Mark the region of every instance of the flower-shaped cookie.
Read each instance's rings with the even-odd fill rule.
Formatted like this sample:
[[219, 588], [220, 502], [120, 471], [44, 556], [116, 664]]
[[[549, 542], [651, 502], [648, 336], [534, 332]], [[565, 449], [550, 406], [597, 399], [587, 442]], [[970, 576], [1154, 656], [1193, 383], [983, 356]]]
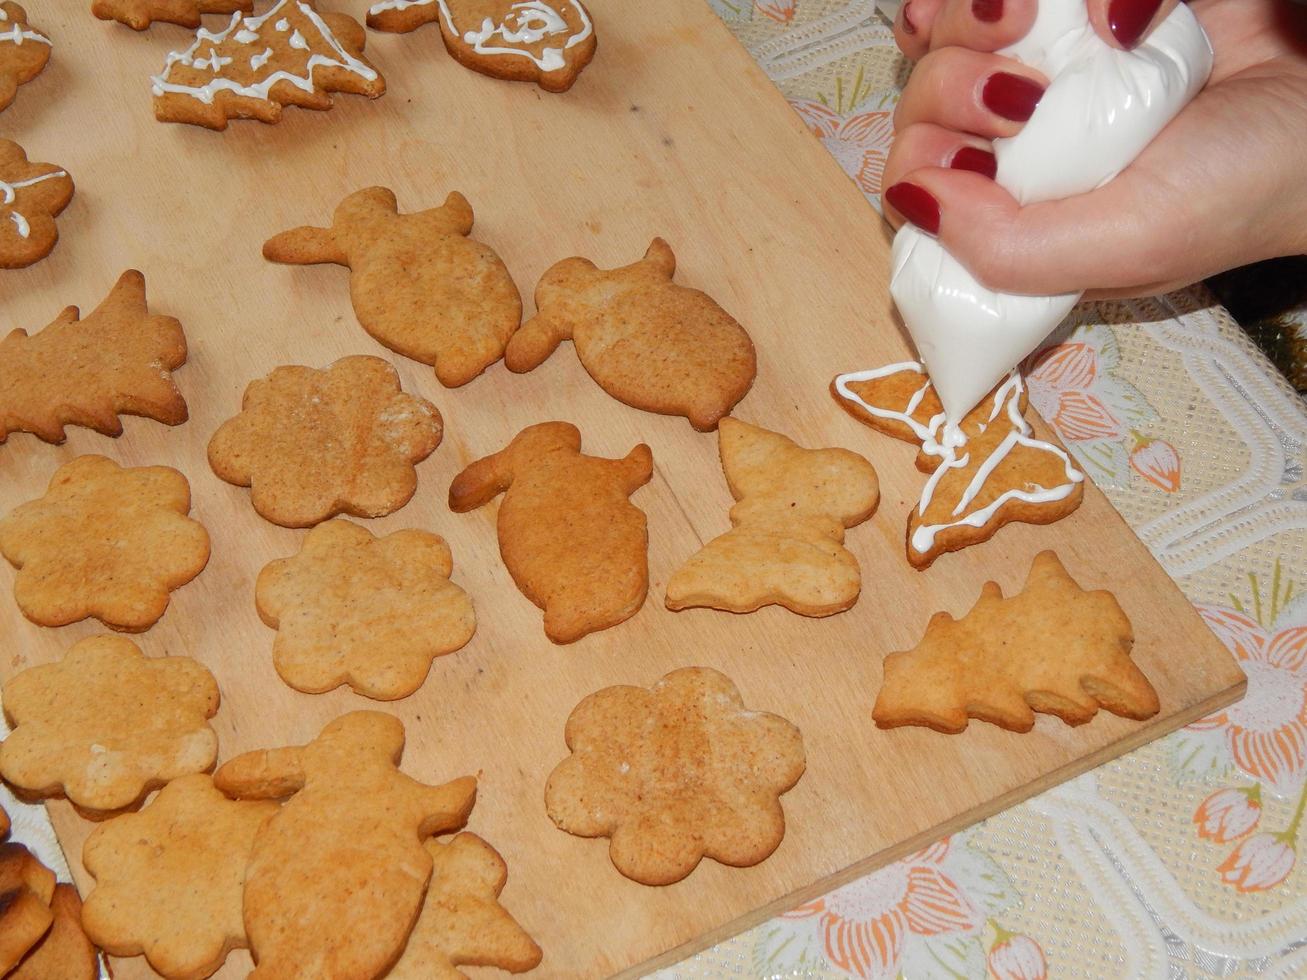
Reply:
[[190, 581], [204, 568], [209, 556], [209, 537], [203, 526], [186, 516], [190, 506], [190, 486], [183, 475], [167, 466], [124, 468], [103, 456], [85, 454], [57, 469], [44, 496], [19, 506], [0, 519], [0, 552], [19, 569], [15, 582], [14, 597], [26, 617], [43, 626], [60, 626], [93, 616], [111, 628], [135, 633], [151, 627], [167, 609], [170, 591]]
[[757, 864], [773, 853], [784, 835], [784, 818], [778, 797], [796, 785], [806, 766], [800, 730], [779, 716], [746, 709], [732, 680], [708, 668], [685, 668], [669, 673], [648, 690], [632, 686], [612, 686], [588, 696], [571, 712], [564, 734], [571, 753], [551, 773], [545, 790], [547, 812], [559, 828], [582, 837], [610, 836], [610, 857], [621, 874], [646, 885], [670, 884], [687, 876], [704, 856], [737, 868]]
[[271, 522], [288, 527], [308, 527], [342, 512], [366, 518], [387, 515], [408, 503], [417, 487], [415, 464], [430, 455], [440, 443], [444, 424], [432, 403], [401, 391], [397, 373], [385, 360], [369, 356], [350, 356], [322, 369], [286, 365], [247, 386], [240, 413], [219, 427], [207, 449], [213, 471], [226, 482], [249, 487], [254, 509]]
[[406, 697], [423, 684], [434, 658], [455, 651], [468, 642], [476, 629], [471, 599], [448, 579], [453, 567], [450, 549], [442, 537], [421, 530], [401, 530], [379, 539], [363, 528], [344, 520], [332, 520], [312, 529], [297, 556], [268, 563], [258, 577], [255, 594], [259, 614], [268, 625], [279, 630], [273, 649], [274, 664], [282, 679], [298, 690], [317, 694], [347, 683], [357, 692], [382, 701]]
[[145, 955], [152, 967], [165, 977], [207, 977], [219, 968], [231, 950], [248, 946], [242, 919], [242, 897], [246, 866], [258, 831], [279, 808], [273, 801], [231, 801], [215, 788], [209, 775], [191, 774], [172, 781], [138, 813], [125, 814], [98, 826], [84, 844], [83, 864], [97, 881], [83, 908], [83, 924], [94, 941], [115, 956]]
[[21, 145], [6, 139], [0, 139], [0, 268], [24, 268], [43, 258], [52, 251], [58, 239], [55, 217], [69, 204], [74, 192], [73, 181], [66, 171], [53, 164], [30, 162]]
[[40, 797], [64, 795], [81, 809], [104, 813], [133, 805], [152, 789], [182, 775], [205, 771], [213, 765], [217, 754], [217, 737], [206, 721], [216, 713], [220, 699], [216, 682], [206, 667], [187, 657], [148, 658], [127, 638], [103, 634], [80, 641], [58, 663], [26, 668], [3, 685], [3, 707], [13, 731], [0, 746], [0, 776], [16, 787]]

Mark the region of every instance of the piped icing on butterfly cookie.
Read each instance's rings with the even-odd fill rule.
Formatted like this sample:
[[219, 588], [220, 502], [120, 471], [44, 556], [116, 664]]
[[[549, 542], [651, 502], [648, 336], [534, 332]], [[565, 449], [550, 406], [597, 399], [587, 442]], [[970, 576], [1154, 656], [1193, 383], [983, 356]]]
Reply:
[[366, 35], [360, 23], [343, 14], [318, 12], [310, 0], [279, 0], [257, 18], [235, 13], [225, 30], [214, 33], [200, 27], [194, 42], [186, 51], [169, 53], [163, 71], [152, 78], [156, 117], [162, 121], [184, 122], [222, 130], [230, 118], [253, 118], [270, 124], [279, 120], [284, 104], [324, 110], [333, 106], [332, 92], [346, 92], [376, 98], [386, 90], [383, 77], [362, 55]]
[[24, 8], [7, 0], [0, 4], [0, 110], [6, 108], [13, 100], [19, 85], [29, 81], [41, 72], [49, 60], [52, 48], [50, 39], [43, 33], [35, 29], [28, 23]]
[[920, 363], [902, 362], [870, 370], [836, 376], [830, 388], [839, 403], [854, 417], [889, 436], [920, 445], [916, 468], [930, 475], [919, 502], [908, 517], [907, 558], [915, 568], [926, 569], [939, 555], [987, 540], [1011, 521], [1047, 525], [1072, 513], [1082, 501], [1084, 476], [1060, 446], [1034, 438], [1032, 427], [1024, 417], [1026, 393], [1020, 373], [1015, 371], [957, 425], [948, 425], [939, 399]]
[[488, 76], [509, 80], [534, 81], [549, 92], [567, 91], [594, 55], [596, 39], [592, 18], [580, 0], [381, 0], [368, 8], [367, 25], [377, 30], [406, 33], [437, 20], [448, 53], [463, 65]]

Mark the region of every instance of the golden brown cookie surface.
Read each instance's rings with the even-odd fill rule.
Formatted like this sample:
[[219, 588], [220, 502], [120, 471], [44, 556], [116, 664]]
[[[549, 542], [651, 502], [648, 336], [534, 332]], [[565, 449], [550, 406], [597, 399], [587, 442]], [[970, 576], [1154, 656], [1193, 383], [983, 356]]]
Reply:
[[837, 376], [831, 384], [832, 395], [851, 415], [880, 432], [921, 446], [915, 465], [929, 475], [919, 503], [908, 517], [907, 554], [911, 565], [923, 570], [942, 554], [986, 541], [1007, 523], [1050, 524], [1074, 512], [1083, 498], [1084, 476], [1062, 447], [1036, 438], [1024, 414], [1027, 399], [1020, 372], [1014, 372], [955, 427], [946, 422], [939, 399], [919, 363], [905, 362], [876, 369]]
[[50, 907], [55, 888], [55, 875], [47, 869], [21, 844], [11, 842], [0, 844], [0, 977], [9, 973], [48, 932], [54, 917]]
[[387, 975], [387, 980], [466, 980], [466, 975], [456, 968], [462, 965], [495, 967], [515, 974], [534, 969], [542, 959], [542, 950], [497, 900], [507, 878], [507, 864], [494, 848], [474, 834], [464, 832], [444, 844], [430, 839], [424, 845], [433, 860], [433, 872], [422, 910], [398, 962]]
[[188, 517], [191, 491], [184, 475], [164, 466], [124, 468], [103, 456], [84, 454], [57, 469], [44, 496], [21, 505], [0, 518], [0, 551], [17, 569], [14, 597], [26, 617], [43, 626], [62, 626], [92, 616], [111, 628], [134, 633], [150, 628], [166, 611], [170, 592], [195, 578], [209, 560], [209, 537], [202, 525]]
[[585, 837], [610, 836], [610, 857], [621, 874], [644, 884], [670, 884], [687, 876], [704, 856], [737, 868], [754, 865], [768, 857], [781, 842], [785, 827], [779, 797], [797, 783], [806, 768], [802, 739], [797, 727], [779, 716], [747, 709], [731, 679], [708, 668], [683, 668], [666, 675], [650, 689], [621, 685], [600, 690], [579, 703], [567, 721], [565, 736], [571, 755], [554, 768], [546, 787], [546, 807], [555, 824], [569, 833]]
[[196, 29], [202, 23], [201, 14], [231, 14], [237, 12], [249, 13], [253, 7], [253, 0], [92, 0], [91, 11], [99, 19], [116, 21], [138, 31], [146, 30], [153, 22], [165, 22]]
[[201, 30], [191, 47], [169, 55], [161, 72], [152, 78], [155, 114], [160, 121], [189, 123], [217, 130], [226, 129], [229, 119], [251, 118], [267, 123], [277, 123], [286, 104], [325, 111], [333, 106], [332, 92], [353, 93], [375, 98], [385, 92], [384, 78], [363, 56], [366, 32], [358, 22], [344, 14], [318, 11], [313, 0], [277, 0], [257, 16], [234, 15], [226, 30], [214, 33]]
[[31, 336], [19, 328], [0, 340], [0, 443], [13, 431], [29, 431], [48, 442], [63, 443], [65, 424], [85, 425], [106, 435], [118, 436], [123, 432], [119, 414], [141, 415], [174, 426], [187, 420], [187, 406], [169, 373], [184, 363], [188, 352], [181, 324], [173, 317], [148, 313], [144, 277], [134, 269], [126, 271], [95, 310], [82, 320], [76, 307], [68, 307], [53, 322]]
[[82, 903], [74, 885], [61, 883], [55, 886], [50, 905], [53, 921], [49, 930], [13, 971], [6, 975], [8, 980], [95, 980], [99, 975], [99, 964], [96, 949], [87, 937], [82, 926]]
[[655, 238], [642, 260], [619, 269], [601, 270], [586, 258], [562, 259], [543, 274], [535, 293], [537, 312], [509, 341], [504, 360], [511, 371], [528, 372], [548, 358], [562, 341], [570, 338], [585, 369], [608, 394], [633, 407], [661, 414], [684, 415], [699, 431], [710, 431], [746, 395], [756, 375], [756, 353], [745, 329], [705, 293], [672, 283], [676, 259], [666, 242]]
[[206, 667], [187, 657], [146, 658], [128, 638], [103, 634], [80, 641], [57, 663], [28, 668], [11, 678], [3, 687], [4, 711], [14, 730], [0, 746], [0, 773], [10, 784], [39, 797], [63, 795], [80, 808], [100, 814], [131, 806], [152, 789], [182, 775], [208, 770], [217, 758], [217, 737], [207, 722], [217, 711], [220, 696], [216, 682]]
[[538, 83], [544, 90], [557, 93], [567, 91], [596, 53], [597, 41], [593, 18], [580, 0], [386, 0], [380, 0], [368, 8], [367, 25], [376, 30], [406, 33], [433, 21], [438, 23], [447, 52], [464, 66], [494, 78]]
[[502, 357], [506, 344], [521, 322], [521, 298], [503, 262], [488, 246], [469, 238], [473, 222], [472, 207], [460, 193], [451, 193], [442, 206], [417, 213], [399, 214], [395, 194], [385, 187], [370, 187], [349, 195], [336, 209], [331, 228], [301, 227], [275, 236], [263, 245], [264, 257], [275, 262], [295, 264], [335, 263], [350, 266], [351, 302], [364, 329], [388, 348], [433, 366], [441, 383], [452, 388], [466, 383]]
[[32, 80], [43, 70], [51, 55], [52, 45], [49, 36], [29, 23], [24, 8], [11, 0], [4, 0], [0, 5], [0, 112], [14, 101], [18, 86]]
[[875, 469], [862, 457], [845, 449], [804, 449], [785, 436], [726, 417], [719, 425], [720, 456], [729, 487], [737, 502], [730, 512], [732, 529], [712, 540], [672, 575], [667, 585], [666, 605], [675, 610], [703, 605], [735, 612], [749, 612], [774, 603], [807, 616], [825, 616], [850, 608], [860, 594], [860, 571], [856, 558], [842, 546], [844, 530], [870, 518], [880, 499]]
[[59, 240], [55, 218], [71, 201], [74, 191], [73, 181], [66, 171], [54, 164], [30, 162], [23, 148], [12, 140], [0, 139], [0, 269], [24, 268], [47, 256]]
[[221, 965], [231, 950], [247, 946], [242, 919], [242, 903], [245, 869], [257, 832], [279, 807], [272, 801], [231, 801], [215, 788], [208, 774], [189, 774], [172, 781], [138, 813], [124, 814], [98, 826], [88, 837], [83, 850], [83, 864], [96, 881], [81, 913], [86, 932], [112, 956], [145, 955], [151, 967], [166, 978], [207, 977]]
[[652, 477], [652, 454], [645, 444], [638, 445], [621, 461], [582, 455], [580, 430], [567, 422], [546, 422], [523, 429], [504, 450], [470, 464], [454, 479], [449, 492], [450, 508], [462, 514], [504, 493], [496, 521], [501, 555], [518, 588], [544, 612], [545, 634], [556, 643], [570, 643], [591, 632], [619, 624], [640, 610], [648, 588], [647, 548], [648, 540], [645, 514], [627, 499]]
[[440, 536], [419, 530], [400, 530], [381, 538], [346, 520], [332, 520], [310, 530], [298, 555], [269, 563], [259, 574], [254, 595], [261, 618], [278, 632], [273, 649], [274, 664], [281, 678], [298, 690], [317, 694], [347, 683], [359, 694], [383, 700], [404, 698], [422, 686], [434, 658], [458, 650], [472, 638], [476, 624], [471, 599], [449, 580], [453, 565], [449, 546]]
[[444, 426], [439, 412], [428, 400], [402, 392], [397, 373], [384, 359], [367, 356], [349, 356], [322, 370], [299, 366], [279, 367], [266, 377], [248, 384], [240, 413], [221, 425], [208, 444], [208, 459], [216, 475], [229, 483], [250, 488], [253, 508], [271, 522], [289, 527], [307, 527], [341, 513], [362, 517], [384, 516], [400, 508], [410, 500], [418, 485], [415, 464], [430, 455], [440, 443]]
[[244, 886], [244, 922], [256, 966], [254, 980], [298, 976], [350, 977], [379, 976], [397, 959], [419, 913], [432, 869], [432, 858], [422, 843], [430, 836], [462, 827], [475, 801], [476, 780], [469, 776], [435, 787], [415, 781], [396, 768], [405, 742], [401, 721], [380, 712], [361, 711], [339, 716], [308, 745], [249, 752], [223, 763], [214, 776], [215, 784], [229, 796], [242, 799], [290, 798], [257, 833]]
[[947, 733], [962, 732], [971, 716], [1017, 732], [1031, 730], [1035, 712], [1054, 714], [1070, 725], [1086, 723], [1103, 707], [1127, 718], [1146, 719], [1160, 710], [1156, 692], [1129, 655], [1134, 640], [1131, 624], [1110, 592], [1081, 590], [1051, 550], [1037, 555], [1022, 592], [1006, 599], [994, 582], [986, 583], [976, 604], [961, 620], [940, 612], [931, 619], [921, 643], [910, 651], [892, 653], [884, 660], [884, 682], [872, 715], [879, 726], [922, 725]]

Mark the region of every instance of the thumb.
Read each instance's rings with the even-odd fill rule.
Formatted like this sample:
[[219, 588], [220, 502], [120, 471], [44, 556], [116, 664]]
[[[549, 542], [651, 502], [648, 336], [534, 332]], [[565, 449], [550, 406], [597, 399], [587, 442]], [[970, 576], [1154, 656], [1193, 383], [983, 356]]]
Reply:
[[1125, 289], [1169, 278], [1173, 259], [1153, 210], [1136, 198], [1133, 181], [1117, 180], [1089, 193], [1023, 207], [996, 182], [971, 171], [930, 167], [914, 170], [884, 192], [887, 216], [897, 225], [901, 216], [934, 235], [981, 282], [992, 289], [1014, 293], [1050, 295], [1092, 288]]
[[1177, 5], [1180, 0], [1086, 0], [1089, 18], [1099, 36], [1108, 44], [1130, 51], [1144, 40], [1155, 26], [1163, 20]]

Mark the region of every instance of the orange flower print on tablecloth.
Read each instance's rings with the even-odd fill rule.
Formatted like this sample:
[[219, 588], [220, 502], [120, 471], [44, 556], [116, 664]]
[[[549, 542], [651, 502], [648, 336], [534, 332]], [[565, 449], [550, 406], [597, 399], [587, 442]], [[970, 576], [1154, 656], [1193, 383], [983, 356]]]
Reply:
[[864, 194], [878, 207], [884, 166], [893, 137], [893, 106], [884, 107], [885, 97], [870, 96], [847, 114], [840, 114], [821, 102], [805, 99], [790, 99], [791, 105], [811, 131], [817, 137]]
[[1223, 882], [1240, 892], [1247, 893], [1269, 890], [1284, 881], [1293, 869], [1296, 859], [1295, 848], [1285, 834], [1259, 833], [1241, 842], [1217, 868]]
[[[1073, 311], [1074, 330], [1061, 342], [1034, 353], [1023, 365], [1031, 403], [1102, 487], [1127, 487], [1132, 469], [1150, 462], [1146, 459], [1131, 460], [1131, 452], [1140, 441], [1133, 436], [1156, 420], [1158, 415], [1139, 390], [1115, 374], [1119, 361], [1119, 350], [1113, 330], [1105, 324], [1092, 322], [1093, 306]], [[1165, 461], [1159, 461], [1158, 474], [1169, 473]], [[1175, 478], [1178, 482], [1179, 454], [1174, 455]], [[1140, 473], [1155, 482], [1150, 474]]]
[[1246, 835], [1256, 828], [1260, 820], [1262, 810], [1260, 786], [1248, 788], [1227, 788], [1216, 791], [1204, 799], [1195, 812], [1193, 819], [1199, 838], [1217, 843], [1228, 843]]
[[1048, 974], [1046, 960], [1041, 946], [1028, 936], [1008, 933], [1003, 931], [991, 949], [988, 958], [989, 974], [997, 980], [1046, 980]]
[[[998, 943], [1017, 937], [997, 924], [995, 917], [1020, 901], [1003, 871], [987, 856], [969, 845], [967, 832], [946, 839], [797, 908], [759, 929], [752, 967], [758, 975], [804, 975], [805, 971], [834, 970], [862, 980], [892, 980], [899, 976], [984, 976], [987, 970], [985, 940], [990, 925]], [[999, 950], [999, 962], [1029, 960], [1028, 950], [1007, 954]], [[1034, 940], [1025, 940], [1036, 949], [1041, 963], [1044, 954]]]
[[765, 16], [782, 24], [789, 24], [795, 16], [797, 5], [797, 0], [754, 0], [754, 6], [757, 11]]
[[1193, 732], [1213, 731], [1222, 734], [1233, 763], [1239, 770], [1284, 796], [1296, 793], [1307, 775], [1307, 624], [1266, 630], [1248, 612], [1223, 607], [1199, 606], [1198, 611], [1216, 635], [1223, 640], [1234, 654], [1248, 678], [1247, 696], [1235, 704], [1188, 727]]
[[1171, 493], [1178, 491], [1181, 483], [1181, 460], [1178, 452], [1172, 444], [1163, 439], [1146, 437], [1135, 433], [1135, 446], [1130, 455], [1130, 464], [1135, 471], [1155, 486], [1166, 492]]

